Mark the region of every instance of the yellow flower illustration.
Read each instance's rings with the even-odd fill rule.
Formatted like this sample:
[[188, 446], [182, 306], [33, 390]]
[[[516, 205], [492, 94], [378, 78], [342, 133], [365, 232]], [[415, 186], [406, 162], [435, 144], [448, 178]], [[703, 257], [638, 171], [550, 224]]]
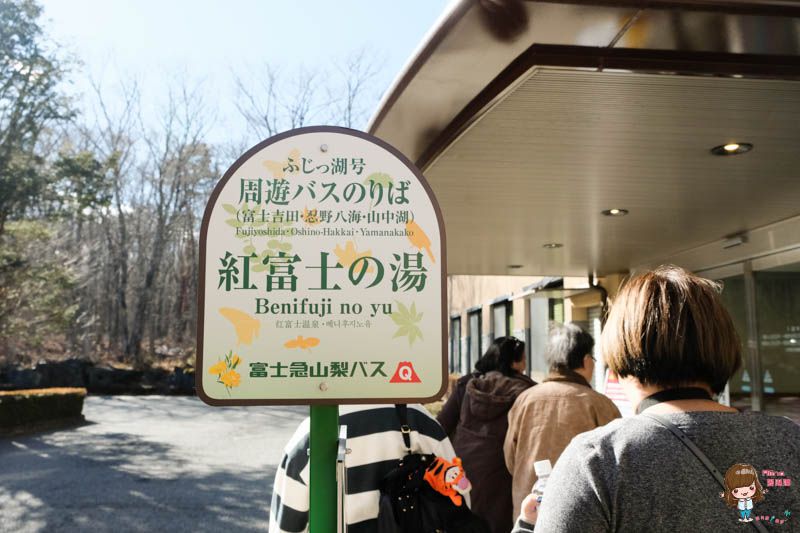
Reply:
[[209, 369], [209, 372], [217, 376], [216, 382], [223, 385], [229, 396], [232, 388], [237, 387], [241, 384], [241, 375], [234, 370], [242, 361], [239, 355], [230, 350], [224, 356], [224, 360], [219, 361]]
[[223, 361], [219, 361], [209, 369], [209, 373], [211, 374], [218, 375], [223, 373], [226, 369], [226, 363]]
[[235, 387], [240, 385], [241, 378], [240, 374], [233, 370], [229, 370], [223, 374], [220, 379], [225, 386], [229, 388]]

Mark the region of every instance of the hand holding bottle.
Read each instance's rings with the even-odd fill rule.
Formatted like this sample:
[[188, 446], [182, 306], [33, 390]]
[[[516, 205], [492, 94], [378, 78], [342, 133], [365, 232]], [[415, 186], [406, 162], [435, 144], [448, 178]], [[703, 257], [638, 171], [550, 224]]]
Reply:
[[535, 524], [538, 516], [538, 509], [542, 501], [547, 481], [552, 470], [551, 462], [548, 460], [537, 461], [534, 465], [534, 469], [537, 476], [537, 480], [534, 485], [531, 492], [523, 501], [521, 507], [521, 514], [520, 518], [524, 521], [531, 524]]

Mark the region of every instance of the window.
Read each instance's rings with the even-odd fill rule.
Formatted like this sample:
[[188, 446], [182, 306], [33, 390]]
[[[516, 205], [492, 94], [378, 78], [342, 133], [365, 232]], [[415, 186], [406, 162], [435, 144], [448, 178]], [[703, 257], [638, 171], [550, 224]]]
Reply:
[[492, 323], [492, 330], [493, 338], [508, 336], [512, 335], [512, 326], [513, 306], [511, 301], [504, 297], [503, 299], [493, 302], [491, 307]]
[[564, 323], [564, 302], [563, 298], [550, 298], [548, 302], [549, 307], [548, 320], [560, 323]]
[[453, 373], [462, 371], [461, 366], [461, 316], [455, 316], [450, 318], [450, 350], [449, 371]]
[[594, 386], [597, 389], [604, 387], [604, 381], [606, 365], [602, 354], [599, 348], [601, 332], [602, 332], [602, 306], [596, 306], [587, 309], [588, 326], [587, 331], [591, 334], [595, 342], [593, 351], [595, 359]]
[[734, 406], [766, 411], [773, 414], [786, 415], [786, 401], [800, 397], [800, 366], [797, 362], [800, 351], [800, 263], [783, 262], [778, 260], [779, 267], [767, 262], [763, 267], [755, 261], [751, 272], [725, 277], [721, 298], [730, 313], [743, 344], [744, 364], [729, 383], [731, 400]]
[[529, 375], [538, 381], [542, 381], [546, 376], [548, 372], [548, 366], [545, 360], [544, 353], [548, 337], [548, 329], [550, 308], [549, 304], [550, 300], [543, 297], [535, 297], [529, 299], [527, 305], [529, 316], [529, 322], [528, 363]]
[[467, 348], [466, 367], [461, 370], [465, 373], [472, 372], [475, 362], [480, 358], [481, 352], [481, 337], [482, 333], [481, 328], [482, 311], [479, 306], [468, 311], [468, 320], [469, 334]]

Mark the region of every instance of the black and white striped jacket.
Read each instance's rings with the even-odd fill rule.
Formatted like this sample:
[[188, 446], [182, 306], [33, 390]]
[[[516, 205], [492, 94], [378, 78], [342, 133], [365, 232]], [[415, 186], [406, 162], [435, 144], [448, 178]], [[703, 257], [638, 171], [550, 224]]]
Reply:
[[[346, 456], [347, 482], [345, 500], [345, 515], [349, 533], [375, 532], [376, 528], [379, 503], [379, 483], [406, 453], [394, 405], [340, 405], [340, 424], [347, 426], [347, 447], [352, 451]], [[309, 464], [307, 452], [309, 445], [309, 419], [305, 418], [286, 446], [274, 483], [270, 512], [269, 533], [305, 532], [308, 528], [309, 492]], [[412, 452], [433, 453], [450, 461], [455, 456], [455, 452], [443, 429], [424, 407], [418, 404], [410, 404], [408, 411], [408, 422], [411, 429]]]

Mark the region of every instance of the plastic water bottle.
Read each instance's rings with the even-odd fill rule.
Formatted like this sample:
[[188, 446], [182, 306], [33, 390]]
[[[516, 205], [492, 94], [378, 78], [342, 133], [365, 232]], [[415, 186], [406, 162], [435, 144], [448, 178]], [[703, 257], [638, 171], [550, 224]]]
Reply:
[[552, 466], [549, 460], [542, 460], [534, 463], [534, 468], [537, 479], [532, 489], [532, 493], [536, 496], [537, 505], [541, 505], [542, 500], [549, 476], [552, 470]]

